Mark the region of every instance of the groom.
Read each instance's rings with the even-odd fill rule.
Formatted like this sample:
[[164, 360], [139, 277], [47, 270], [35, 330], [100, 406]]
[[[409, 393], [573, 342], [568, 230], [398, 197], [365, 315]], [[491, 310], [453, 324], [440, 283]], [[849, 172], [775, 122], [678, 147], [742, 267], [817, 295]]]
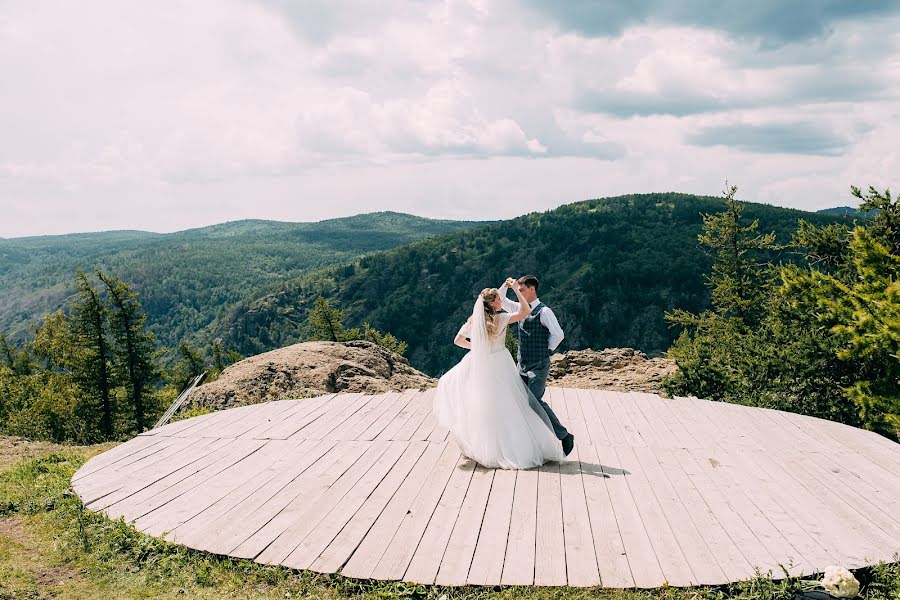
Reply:
[[[564, 452], [567, 456], [574, 448], [574, 436], [566, 430], [550, 407], [542, 400], [550, 365], [550, 356], [564, 338], [564, 334], [552, 310], [537, 299], [539, 281], [534, 275], [525, 275], [516, 280], [509, 278], [499, 289], [502, 309], [511, 314], [519, 313], [520, 303], [507, 299], [507, 292], [511, 286], [516, 285], [524, 298], [530, 303], [531, 315], [518, 323], [518, 362], [520, 374], [530, 391], [529, 398], [530, 403], [537, 402], [545, 411], [551, 423], [555, 434], [561, 441]], [[537, 411], [536, 406], [531, 407]]]

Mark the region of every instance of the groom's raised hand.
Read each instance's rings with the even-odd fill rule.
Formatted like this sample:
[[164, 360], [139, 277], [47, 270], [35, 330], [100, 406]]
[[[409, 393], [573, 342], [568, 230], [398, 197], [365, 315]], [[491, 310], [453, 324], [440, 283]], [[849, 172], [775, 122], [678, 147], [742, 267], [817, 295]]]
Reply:
[[513, 288], [516, 284], [517, 283], [515, 279], [511, 277], [508, 277], [505, 282], [506, 286], [510, 288]]

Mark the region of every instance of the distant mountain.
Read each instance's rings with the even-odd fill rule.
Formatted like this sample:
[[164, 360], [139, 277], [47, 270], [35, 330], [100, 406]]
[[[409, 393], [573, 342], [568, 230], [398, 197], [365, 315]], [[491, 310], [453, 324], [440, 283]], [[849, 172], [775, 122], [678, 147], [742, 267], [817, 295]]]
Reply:
[[[481, 288], [499, 285], [505, 277], [534, 273], [542, 282], [540, 298], [553, 307], [567, 334], [562, 349], [632, 347], [654, 355], [668, 348], [677, 333], [663, 321], [663, 312], [677, 308], [699, 311], [708, 303], [708, 291], [703, 282], [711, 262], [698, 245], [697, 236], [702, 230], [702, 214], [722, 211], [723, 199], [668, 193], [621, 196], [575, 203], [560, 208], [432, 238], [357, 259], [349, 264], [303, 275], [256, 299], [239, 303], [216, 321], [211, 332], [248, 356], [305, 339], [307, 311], [317, 295], [324, 295], [345, 311], [348, 325], [358, 325], [365, 321], [408, 342], [411, 365], [431, 375], [439, 375], [457, 361], [463, 353], [451, 343], [455, 333], [471, 311], [472, 302]], [[788, 242], [800, 217], [815, 224], [835, 223], [840, 217], [753, 203], [743, 203], [746, 222], [759, 219], [761, 231], [774, 231], [781, 242]], [[798, 260], [792, 252], [774, 260]]]
[[845, 206], [836, 207], [818, 210], [817, 213], [822, 214], [845, 216], [856, 218], [869, 218], [873, 216], [877, 213], [877, 210], [861, 211], [856, 208]]
[[308, 271], [352, 260], [360, 256], [482, 223], [434, 220], [389, 211], [310, 223], [294, 223], [258, 220], [244, 220], [166, 234], [137, 231], [117, 231], [4, 239], [0, 240], [0, 330], [13, 339], [24, 339], [43, 316], [61, 306], [73, 292], [75, 269], [92, 271], [98, 268], [121, 277], [139, 291], [152, 328], [162, 343], [171, 346], [203, 329], [237, 302], [257, 297], [279, 282], [288, 280]]

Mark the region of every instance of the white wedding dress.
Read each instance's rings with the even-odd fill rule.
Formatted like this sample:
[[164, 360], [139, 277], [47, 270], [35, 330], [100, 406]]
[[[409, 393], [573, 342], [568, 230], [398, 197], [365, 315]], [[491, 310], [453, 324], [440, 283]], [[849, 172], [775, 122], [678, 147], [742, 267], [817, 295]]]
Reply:
[[473, 347], [461, 361], [440, 378], [434, 400], [434, 413], [438, 423], [449, 429], [465, 455], [483, 466], [507, 469], [525, 469], [539, 466], [548, 461], [558, 461], [564, 458], [561, 444], [554, 434], [545, 412], [541, 409], [540, 414], [529, 406], [529, 392], [519, 375], [518, 368], [505, 346], [506, 328], [512, 315], [501, 313], [497, 334], [489, 337], [483, 315], [482, 301], [479, 297], [473, 310], [473, 317], [460, 331], [464, 333], [467, 329]]

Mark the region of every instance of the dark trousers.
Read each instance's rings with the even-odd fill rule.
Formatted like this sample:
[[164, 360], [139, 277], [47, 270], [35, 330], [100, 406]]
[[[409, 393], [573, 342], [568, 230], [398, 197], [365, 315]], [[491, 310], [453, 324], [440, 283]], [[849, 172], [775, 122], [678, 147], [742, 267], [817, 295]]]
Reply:
[[545, 411], [550, 421], [552, 427], [557, 438], [561, 440], [566, 437], [569, 433], [565, 427], [561, 424], [558, 418], [548, 404], [543, 401], [543, 397], [549, 370], [550, 363], [550, 359], [548, 358], [534, 365], [520, 365], [520, 373], [534, 372], [534, 378], [522, 375], [523, 381], [529, 389], [529, 403], [533, 410], [539, 413], [538, 404]]

